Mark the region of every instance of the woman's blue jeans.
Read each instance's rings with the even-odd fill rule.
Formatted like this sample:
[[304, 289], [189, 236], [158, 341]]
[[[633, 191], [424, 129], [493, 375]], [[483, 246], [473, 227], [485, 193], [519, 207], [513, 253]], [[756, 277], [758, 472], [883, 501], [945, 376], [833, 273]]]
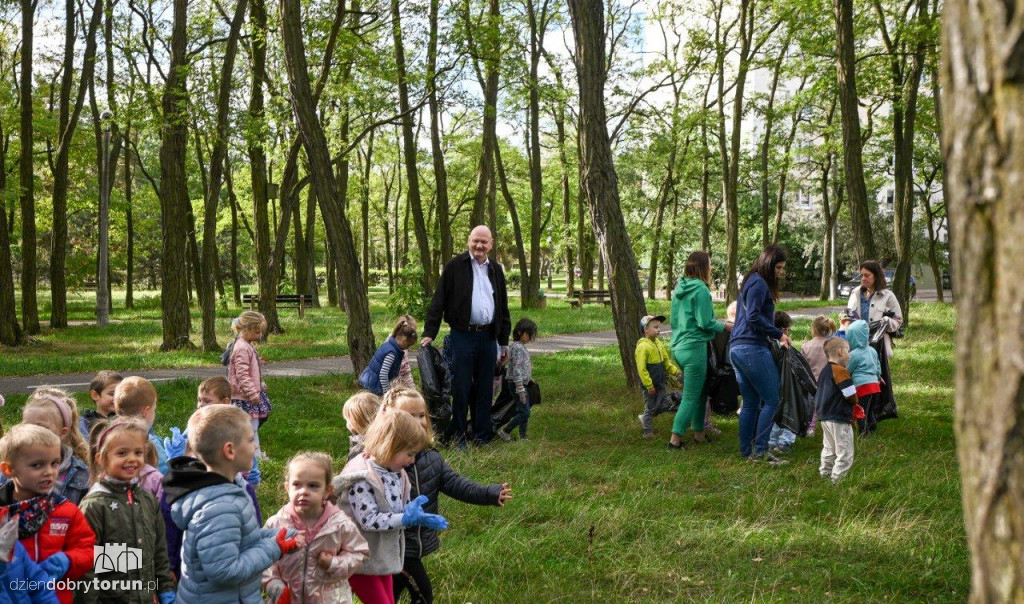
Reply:
[[780, 377], [769, 347], [745, 344], [732, 346], [730, 350], [730, 359], [736, 375], [742, 397], [742, 403], [739, 420], [739, 447], [742, 456], [761, 455], [767, 451], [773, 421], [779, 401]]

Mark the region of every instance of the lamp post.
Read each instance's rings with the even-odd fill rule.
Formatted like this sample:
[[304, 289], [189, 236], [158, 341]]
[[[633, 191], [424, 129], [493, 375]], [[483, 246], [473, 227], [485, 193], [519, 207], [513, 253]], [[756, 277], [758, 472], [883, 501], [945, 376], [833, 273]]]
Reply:
[[96, 317], [98, 326], [103, 327], [107, 325], [109, 320], [109, 309], [110, 303], [108, 278], [109, 268], [109, 197], [111, 180], [109, 151], [111, 119], [113, 115], [109, 110], [102, 113], [101, 118], [103, 129], [103, 139], [100, 176], [98, 235], [98, 257], [96, 287]]

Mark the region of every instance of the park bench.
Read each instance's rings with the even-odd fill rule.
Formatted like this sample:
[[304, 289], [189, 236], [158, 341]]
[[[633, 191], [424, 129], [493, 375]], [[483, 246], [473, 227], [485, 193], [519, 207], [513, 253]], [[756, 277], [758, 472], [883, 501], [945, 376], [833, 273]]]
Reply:
[[592, 303], [601, 303], [607, 306], [611, 304], [611, 295], [609, 290], [576, 290], [571, 293], [569, 301], [570, 306], [574, 308], [581, 308], [583, 304]]
[[[299, 318], [304, 316], [304, 308], [311, 308], [313, 305], [313, 296], [308, 294], [278, 294], [275, 299], [277, 307], [294, 307], [298, 309]], [[260, 298], [259, 294], [247, 294], [243, 296], [243, 302], [249, 305], [250, 309], [255, 309], [259, 302]]]

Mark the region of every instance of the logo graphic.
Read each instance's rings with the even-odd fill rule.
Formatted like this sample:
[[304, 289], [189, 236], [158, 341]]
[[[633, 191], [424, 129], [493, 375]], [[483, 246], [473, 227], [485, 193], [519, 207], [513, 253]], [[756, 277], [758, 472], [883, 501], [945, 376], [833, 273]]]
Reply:
[[128, 547], [125, 543], [94, 546], [94, 570], [96, 574], [107, 572], [126, 572], [141, 569], [142, 563], [141, 549]]

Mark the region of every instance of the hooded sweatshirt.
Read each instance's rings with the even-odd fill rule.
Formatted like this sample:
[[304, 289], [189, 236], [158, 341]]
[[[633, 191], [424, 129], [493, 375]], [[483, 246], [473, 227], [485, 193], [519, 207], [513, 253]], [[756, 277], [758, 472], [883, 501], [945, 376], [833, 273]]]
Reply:
[[245, 487], [245, 481], [238, 476], [233, 482], [208, 470], [200, 461], [185, 456], [173, 460], [170, 471], [164, 478], [164, 492], [170, 504], [173, 522], [184, 532], [177, 597], [180, 604], [261, 604], [260, 579], [262, 572], [281, 557], [281, 550], [276, 541], [277, 531], [260, 528], [254, 507]]
[[[347, 604], [351, 602], [351, 590], [347, 580], [369, 556], [369, 546], [351, 519], [335, 505], [327, 503], [319, 519], [311, 526], [301, 519], [289, 502], [267, 521], [266, 527], [273, 529], [293, 529], [305, 535], [306, 546], [292, 555], [286, 556], [274, 564], [262, 574], [264, 587], [274, 580], [281, 580], [289, 586], [294, 600], [307, 604]], [[319, 557], [324, 551], [334, 556], [327, 570], [319, 566]]]
[[685, 348], [703, 347], [714, 338], [715, 334], [724, 330], [724, 323], [715, 320], [710, 290], [704, 281], [694, 278], [682, 278], [678, 283], [673, 296], [670, 319], [673, 330], [670, 348], [674, 351]]
[[[863, 320], [857, 320], [850, 325], [847, 330], [847, 336], [850, 346], [850, 358], [847, 368], [852, 377], [853, 384], [857, 387], [859, 397], [879, 391], [878, 384], [881, 371], [880, 363], [877, 351], [869, 345], [869, 328], [867, 322]], [[868, 392], [862, 387], [874, 384], [873, 392]]]

